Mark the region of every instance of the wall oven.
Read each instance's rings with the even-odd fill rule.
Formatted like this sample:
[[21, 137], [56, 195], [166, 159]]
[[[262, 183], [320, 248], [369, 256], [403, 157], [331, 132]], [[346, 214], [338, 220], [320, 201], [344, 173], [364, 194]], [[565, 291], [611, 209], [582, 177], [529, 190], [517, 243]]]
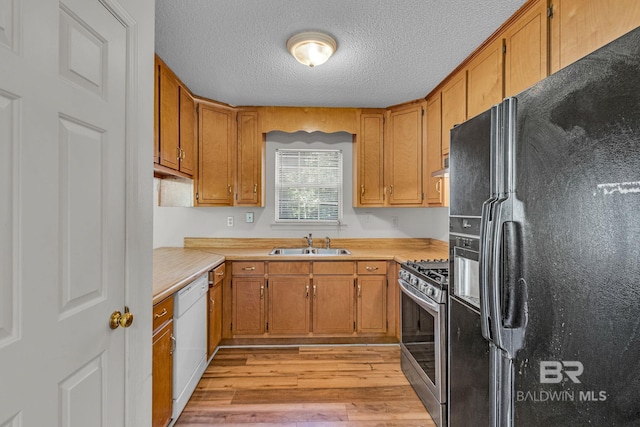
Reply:
[[446, 414], [446, 336], [448, 260], [416, 261], [403, 263], [398, 275], [398, 281], [401, 291], [401, 362], [402, 370], [437, 425], [442, 427], [447, 425]]

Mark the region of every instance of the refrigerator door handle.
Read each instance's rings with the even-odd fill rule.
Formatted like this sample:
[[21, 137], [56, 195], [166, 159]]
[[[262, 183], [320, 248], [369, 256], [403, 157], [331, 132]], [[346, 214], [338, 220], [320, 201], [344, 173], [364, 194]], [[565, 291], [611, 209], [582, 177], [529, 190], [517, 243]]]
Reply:
[[503, 222], [503, 239], [500, 243], [503, 247], [502, 251], [503, 253], [501, 269], [502, 269], [501, 297], [502, 303], [502, 325], [506, 328], [517, 328], [522, 326], [523, 300], [524, 282], [521, 278], [520, 265], [521, 267], [520, 246], [520, 227], [518, 223], [511, 221]]
[[491, 256], [492, 250], [492, 212], [496, 199], [492, 198], [487, 200], [483, 203], [480, 234], [480, 252], [479, 256], [480, 272], [479, 276], [480, 294], [481, 329], [483, 337], [489, 341], [493, 341], [493, 334], [491, 328], [492, 321], [491, 320], [491, 307], [490, 303], [491, 299], [490, 289], [491, 273], [490, 267], [492, 264]]

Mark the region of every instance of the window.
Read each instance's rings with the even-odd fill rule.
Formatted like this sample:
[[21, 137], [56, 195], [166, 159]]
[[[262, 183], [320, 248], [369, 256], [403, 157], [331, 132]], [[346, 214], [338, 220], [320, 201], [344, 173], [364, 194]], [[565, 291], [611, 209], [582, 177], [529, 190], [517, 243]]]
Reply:
[[343, 173], [342, 150], [334, 150], [277, 149], [275, 165], [276, 171], [275, 177], [276, 211], [275, 217], [277, 222], [314, 222], [339, 223], [342, 219], [342, 201]]

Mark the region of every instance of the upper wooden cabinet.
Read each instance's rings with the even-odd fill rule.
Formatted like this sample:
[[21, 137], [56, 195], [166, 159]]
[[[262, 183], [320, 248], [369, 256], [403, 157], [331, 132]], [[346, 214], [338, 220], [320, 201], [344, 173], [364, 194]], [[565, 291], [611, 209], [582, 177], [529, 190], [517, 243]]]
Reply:
[[354, 175], [355, 180], [354, 193], [354, 206], [383, 206], [385, 202], [384, 197], [384, 134], [384, 110], [366, 110], [361, 113], [360, 120], [360, 132], [356, 139], [356, 145]]
[[441, 95], [438, 91], [434, 96], [430, 97], [427, 101], [426, 114], [426, 140], [425, 144], [426, 150], [425, 170], [426, 176], [426, 201], [429, 206], [443, 206], [445, 201], [444, 194], [445, 190], [443, 177], [433, 177], [431, 174], [435, 171], [442, 169], [442, 135], [441, 130], [442, 126], [441, 121]]
[[504, 56], [502, 39], [497, 39], [477, 54], [470, 62], [466, 68], [467, 72], [467, 118], [473, 117], [490, 108], [494, 105], [502, 101], [503, 97]]
[[442, 155], [445, 156], [449, 154], [450, 140], [450, 131], [455, 125], [463, 123], [467, 118], [466, 104], [467, 86], [466, 71], [462, 70], [451, 78], [443, 87], [441, 93], [441, 106], [442, 118], [441, 122], [442, 142]]
[[636, 0], [551, 0], [552, 17], [550, 23], [551, 43], [551, 72], [555, 72], [610, 42], [640, 25], [640, 2]]
[[156, 56], [155, 60], [156, 80], [156, 110], [155, 117], [156, 121], [155, 130], [156, 134], [155, 143], [155, 163], [159, 165], [156, 169], [164, 173], [174, 173], [183, 176], [191, 177], [194, 172], [195, 161], [196, 121], [195, 101], [188, 90], [162, 60]]
[[236, 154], [236, 112], [231, 108], [207, 102], [198, 102], [199, 119], [198, 148], [198, 164], [195, 189], [195, 206], [231, 206], [234, 202], [234, 181]]
[[263, 181], [264, 149], [265, 145], [264, 134], [258, 131], [258, 113], [254, 110], [239, 110], [237, 120], [237, 135], [238, 139], [237, 152], [237, 192], [235, 200], [235, 205], [253, 206], [264, 206], [263, 195]]
[[504, 83], [505, 87], [504, 97], [513, 96], [548, 76], [548, 31], [547, 0], [538, 0], [521, 16], [507, 27], [502, 36], [504, 41], [505, 57]]
[[195, 168], [197, 133], [197, 121], [195, 101], [191, 95], [185, 88], [181, 86], [180, 91], [180, 109], [179, 118], [180, 136], [179, 140], [180, 144], [180, 149], [179, 170], [189, 175], [193, 175]]
[[422, 206], [424, 201], [423, 180], [423, 121], [424, 103], [418, 103], [389, 108], [388, 113], [388, 119], [386, 129], [386, 142], [384, 146], [385, 166], [385, 183], [387, 190], [387, 196], [388, 204], [394, 206]]

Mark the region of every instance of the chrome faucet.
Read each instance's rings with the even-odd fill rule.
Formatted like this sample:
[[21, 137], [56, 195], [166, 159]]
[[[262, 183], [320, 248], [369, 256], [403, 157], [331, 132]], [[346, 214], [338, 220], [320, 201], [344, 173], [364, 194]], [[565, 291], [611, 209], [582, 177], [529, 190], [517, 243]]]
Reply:
[[304, 237], [307, 241], [308, 247], [312, 247], [313, 244], [312, 233], [309, 233], [309, 235], [307, 238], [306, 236]]
[[326, 242], [326, 249], [330, 249], [331, 241], [331, 240], [328, 236], [325, 238]]

